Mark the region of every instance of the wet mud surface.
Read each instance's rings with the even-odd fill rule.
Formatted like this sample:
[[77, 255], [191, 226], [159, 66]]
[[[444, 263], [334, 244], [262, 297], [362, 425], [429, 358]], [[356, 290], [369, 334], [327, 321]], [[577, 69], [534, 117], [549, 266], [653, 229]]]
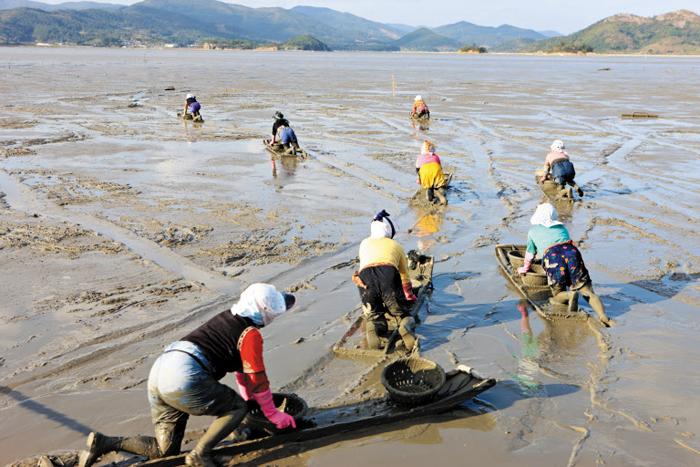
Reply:
[[[0, 122], [0, 324], [0, 464], [35, 465], [40, 454], [62, 455], [68, 462], [92, 429], [119, 435], [152, 434], [145, 384], [150, 366], [163, 348], [229, 305], [249, 282], [266, 281], [298, 294], [299, 306], [264, 331], [266, 364], [273, 388], [292, 388], [313, 407], [366, 398], [358, 378], [372, 368], [371, 363], [332, 358], [331, 349], [355, 318], [360, 300], [351, 278], [360, 241], [368, 235], [370, 217], [385, 208], [402, 228], [397, 238], [407, 250], [416, 248], [435, 256], [434, 290], [421, 311], [422, 354], [447, 369], [463, 363], [500, 382], [453, 414], [370, 431], [304, 447], [292, 446], [227, 462], [238, 465], [424, 465], [428, 462], [451, 465], [456, 458], [482, 463], [530, 466], [685, 466], [700, 463], [699, 357], [700, 183], [699, 58], [467, 56], [424, 54], [288, 53], [2, 48], [0, 93], [11, 97]], [[544, 196], [532, 180], [554, 139], [564, 139], [585, 195], [579, 202], [558, 204], [559, 213], [581, 251], [614, 327], [596, 332], [582, 323], [542, 322], [534, 313], [523, 317], [493, 254], [495, 243], [524, 244], [531, 215]], [[424, 139], [435, 142], [445, 170], [455, 173], [445, 208], [410, 201], [416, 191], [414, 162]], [[278, 109], [288, 118], [309, 158], [272, 158], [262, 145]], [[175, 117], [189, 91], [202, 103], [203, 123], [186, 122]], [[407, 116], [414, 95], [421, 93], [431, 108], [431, 124], [422, 128]], [[211, 419], [194, 417], [189, 423], [188, 450]], [[99, 463], [133, 464], [137, 458], [110, 454]], [[622, 113], [658, 113], [656, 119], [621, 119]]]

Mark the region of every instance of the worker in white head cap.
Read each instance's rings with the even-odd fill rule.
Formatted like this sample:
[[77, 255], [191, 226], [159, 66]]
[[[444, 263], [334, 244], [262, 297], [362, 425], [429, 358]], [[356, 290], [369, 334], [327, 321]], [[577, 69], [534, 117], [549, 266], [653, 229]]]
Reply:
[[[266, 417], [280, 429], [296, 425], [293, 416], [276, 409], [262, 358], [263, 342], [259, 329], [270, 324], [276, 317], [292, 308], [296, 302], [295, 295], [278, 292], [273, 285], [257, 283], [250, 286], [242, 293], [239, 300], [231, 309], [221, 312], [177, 342], [172, 343], [154, 363], [148, 379], [148, 394], [156, 436], [112, 437], [93, 432], [88, 436], [87, 449], [80, 453], [79, 467], [90, 467], [101, 455], [115, 451], [123, 451], [144, 456], [150, 459], [172, 456], [180, 453], [187, 420], [191, 415], [217, 417], [185, 459], [185, 463], [192, 467], [215, 467], [211, 454], [213, 448], [239, 425], [247, 413], [247, 401], [253, 399], [258, 403]], [[238, 392], [219, 381], [226, 375], [234, 371], [236, 376]]]
[[406, 255], [402, 246], [393, 239], [399, 227], [389, 217], [389, 213], [383, 210], [373, 218], [370, 226], [371, 236], [362, 241], [359, 252], [360, 264], [359, 272], [354, 273], [353, 280], [358, 287], [363, 307], [367, 345], [371, 350], [383, 347], [381, 337], [387, 337], [388, 328], [387, 317], [396, 323], [406, 351], [412, 351], [417, 342], [414, 335], [415, 321], [410, 312], [416, 299], [412, 289], [412, 282], [409, 275]]
[[574, 180], [576, 172], [568, 154], [565, 150], [565, 146], [563, 140], [555, 140], [550, 147], [551, 152], [546, 157], [543, 169], [543, 175], [540, 180], [540, 183], [544, 183], [548, 176], [551, 169], [551, 177], [555, 182], [559, 191], [559, 195], [565, 197], [573, 197], [573, 189], [564, 186], [568, 184], [576, 190], [579, 196], [583, 196], [584, 192], [576, 183]]
[[427, 105], [423, 99], [421, 95], [416, 95], [414, 101], [413, 109], [410, 116], [414, 117], [430, 119], [430, 113]]

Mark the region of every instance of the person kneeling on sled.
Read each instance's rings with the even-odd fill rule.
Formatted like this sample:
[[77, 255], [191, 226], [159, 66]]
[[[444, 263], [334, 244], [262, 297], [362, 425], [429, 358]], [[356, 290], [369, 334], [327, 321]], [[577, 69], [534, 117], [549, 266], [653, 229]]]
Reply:
[[[79, 467], [90, 467], [101, 455], [114, 451], [123, 451], [145, 456], [151, 459], [172, 456], [180, 453], [186, 424], [190, 415], [217, 417], [193, 449], [185, 457], [186, 465], [194, 467], [216, 467], [211, 456], [213, 448], [240, 424], [247, 412], [247, 400], [254, 399], [260, 406], [265, 416], [280, 429], [296, 425], [293, 417], [275, 408], [262, 356], [263, 342], [259, 329], [270, 324], [275, 317], [289, 310], [296, 302], [294, 295], [280, 293], [271, 285], [258, 283], [250, 286], [242, 293], [239, 300], [231, 309], [218, 314], [182, 339], [170, 345], [155, 362], [149, 375], [148, 394], [152, 417], [155, 427], [155, 437], [109, 437], [96, 432], [90, 434], [87, 441], [87, 449], [80, 454]], [[239, 393], [218, 381], [230, 372], [235, 372]]]
[[557, 186], [560, 196], [567, 197], [573, 197], [573, 192], [571, 188], [565, 188], [566, 183], [574, 188], [581, 198], [585, 192], [574, 182], [575, 174], [575, 170], [573, 164], [570, 160], [569, 155], [566, 153], [564, 144], [562, 140], [555, 140], [550, 147], [551, 151], [546, 157], [543, 169], [544, 173], [539, 182], [544, 183], [551, 169], [551, 175]]
[[192, 118], [200, 116], [200, 112], [201, 106], [199, 102], [196, 99], [195, 95], [191, 94], [187, 94], [185, 103], [183, 116], [187, 115], [188, 113], [192, 115]]
[[291, 127], [289, 121], [285, 118], [281, 112], [276, 112], [273, 117], [275, 121], [272, 128], [272, 138], [269, 144], [277, 150], [282, 151], [286, 154], [294, 155], [298, 152], [303, 152], [299, 146], [297, 138], [294, 131]]
[[444, 195], [445, 187], [445, 182], [444, 175], [439, 157], [435, 153], [435, 144], [426, 140], [421, 147], [421, 152], [416, 161], [416, 171], [418, 175], [417, 181], [426, 192], [427, 201], [432, 204], [436, 196], [440, 204], [447, 205], [447, 200]]
[[530, 221], [533, 226], [529, 231], [524, 265], [518, 269], [518, 273], [522, 275], [527, 273], [537, 253], [541, 255], [549, 286], [553, 295], [552, 300], [557, 303], [568, 304], [569, 311], [573, 312], [578, 311], [578, 298], [580, 293], [592, 307], [602, 322], [608, 325], [613, 323], [606, 314], [604, 306], [599, 296], [594, 293], [590, 276], [582, 258], [581, 253], [570, 238], [568, 231], [558, 219], [557, 211], [553, 205], [549, 203], [540, 204]]
[[429, 119], [430, 117], [430, 113], [428, 107], [420, 95], [417, 95], [414, 100], [414, 105], [411, 114], [412, 117], [424, 118]]
[[393, 239], [398, 227], [389, 218], [389, 214], [382, 210], [371, 222], [371, 236], [362, 241], [359, 249], [360, 269], [353, 276], [353, 281], [357, 285], [362, 303], [365, 325], [367, 346], [371, 349], [378, 349], [383, 347], [380, 336], [386, 336], [389, 329], [387, 318], [392, 320], [396, 323], [406, 351], [412, 351], [417, 342], [414, 332], [416, 324], [411, 314], [411, 310], [416, 301], [408, 271], [406, 255], [402, 246]]

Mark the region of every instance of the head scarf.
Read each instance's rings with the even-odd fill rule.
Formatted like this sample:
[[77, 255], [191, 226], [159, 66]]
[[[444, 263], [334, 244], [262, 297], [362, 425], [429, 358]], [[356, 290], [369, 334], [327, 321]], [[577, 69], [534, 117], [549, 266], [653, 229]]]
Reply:
[[187, 94], [186, 99], [191, 99], [189, 98], [195, 99], [195, 95], [191, 94]]
[[241, 295], [238, 302], [232, 306], [231, 310], [232, 314], [251, 319], [257, 326], [268, 326], [276, 317], [292, 308], [296, 302], [296, 298], [293, 294], [279, 293], [274, 286], [268, 284], [256, 283], [249, 286]]
[[421, 153], [424, 154], [434, 154], [434, 153], [436, 149], [435, 143], [426, 140], [422, 145], [421, 148]]
[[375, 216], [371, 224], [371, 233], [370, 237], [375, 239], [384, 238], [393, 238], [395, 234], [398, 230], [398, 226], [389, 219], [389, 214], [384, 210], [383, 210]]
[[553, 151], [560, 152], [566, 154], [564, 142], [561, 140], [555, 140], [552, 144], [550, 148], [552, 152]]
[[542, 225], [546, 227], [551, 227], [555, 225], [563, 225], [563, 223], [557, 220], [558, 216], [557, 212], [555, 208], [551, 203], [545, 203], [538, 206], [530, 221], [532, 225]]
[[414, 100], [415, 101], [421, 101], [422, 99], [421, 95], [417, 95]]

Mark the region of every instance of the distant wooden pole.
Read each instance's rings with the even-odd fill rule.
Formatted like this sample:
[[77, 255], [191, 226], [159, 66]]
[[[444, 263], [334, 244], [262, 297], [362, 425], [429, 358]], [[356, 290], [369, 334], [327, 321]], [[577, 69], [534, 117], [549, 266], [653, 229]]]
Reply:
[[395, 97], [396, 89], [395, 78], [394, 80], [394, 75], [392, 75], [392, 97], [396, 98]]

